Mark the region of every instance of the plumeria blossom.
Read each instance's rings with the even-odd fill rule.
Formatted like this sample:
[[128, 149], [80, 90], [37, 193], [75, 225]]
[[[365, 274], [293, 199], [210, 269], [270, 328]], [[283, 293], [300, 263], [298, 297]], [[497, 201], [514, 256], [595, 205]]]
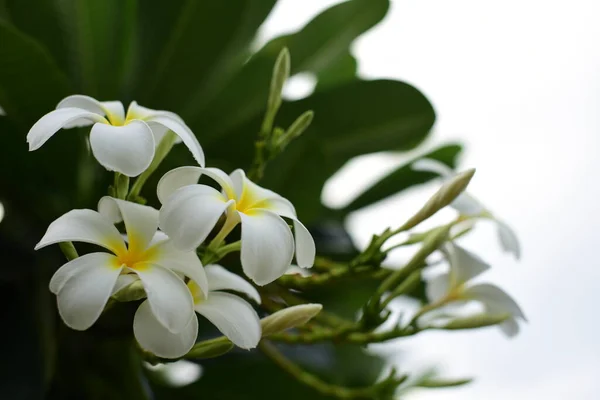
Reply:
[[[256, 347], [261, 337], [261, 328], [258, 315], [251, 305], [240, 297], [223, 291], [228, 290], [243, 293], [260, 305], [260, 296], [254, 287], [242, 278], [219, 265], [207, 265], [205, 269], [208, 282], [208, 289], [203, 289], [192, 279], [188, 284], [189, 289], [193, 296], [195, 311], [206, 318], [236, 345], [241, 348], [248, 349]], [[190, 350], [195, 343], [198, 331], [198, 321], [195, 316], [182, 332], [175, 333], [169, 330], [157, 318], [146, 301], [140, 307], [134, 319], [134, 331], [136, 338], [141, 346], [159, 356], [167, 358], [174, 358], [182, 356]]]
[[[509, 225], [495, 217], [480, 201], [467, 192], [462, 192], [450, 205], [462, 215], [471, 216], [484, 216], [490, 218], [495, 221], [499, 240], [504, 251], [511, 253], [519, 260], [521, 253], [520, 243], [515, 233]], [[412, 170], [437, 173], [444, 179], [452, 178], [456, 173], [446, 165], [436, 160], [430, 159], [421, 159], [412, 163]]]
[[483, 283], [479, 284], [470, 284], [469, 282], [490, 268], [490, 266], [474, 254], [455, 244], [447, 243], [444, 250], [450, 265], [449, 271], [428, 281], [426, 287], [426, 294], [431, 304], [442, 306], [450, 304], [461, 305], [466, 302], [475, 301], [483, 305], [486, 312], [491, 315], [497, 315], [510, 314], [509, 318], [499, 325], [500, 329], [509, 337], [515, 336], [519, 329], [517, 319], [527, 320], [518, 304], [508, 294], [498, 287], [492, 284]]
[[[160, 228], [171, 237], [175, 246], [188, 251], [197, 248], [207, 237], [222, 215], [226, 214], [226, 220], [216, 240], [222, 240], [237, 224], [241, 222], [241, 262], [244, 273], [258, 285], [268, 284], [283, 275], [290, 266], [295, 253], [298, 266], [305, 268], [313, 266], [315, 255], [315, 243], [309, 232], [297, 218], [293, 205], [283, 197], [250, 181], [239, 168], [229, 175], [216, 168], [181, 167], [168, 172], [162, 177], [158, 185], [158, 197], [163, 205], [160, 211]], [[215, 180], [223, 188], [222, 193], [209, 186], [197, 184], [199, 177], [204, 174]], [[294, 235], [288, 225], [281, 217], [289, 218], [293, 223]]]
[[[100, 199], [99, 212], [87, 209], [72, 210], [51, 223], [47, 231], [35, 249], [61, 242], [74, 241], [94, 244], [105, 248], [111, 252], [96, 252], [83, 255], [70, 261], [57, 270], [50, 282], [50, 290], [57, 295], [58, 310], [66, 325], [76, 330], [86, 330], [98, 319], [111, 295], [135, 279], [140, 279], [148, 299], [141, 305], [148, 310], [141, 309], [135, 314], [151, 315], [166, 330], [173, 333], [181, 332], [188, 326], [194, 315], [194, 298], [178, 273], [188, 277], [206, 293], [208, 287], [205, 272], [195, 252], [181, 252], [172, 246], [165, 234], [157, 232], [158, 211], [150, 207], [108, 197]], [[127, 240], [122, 236], [113, 224], [123, 219], [127, 234]]]
[[168, 130], [172, 130], [188, 148], [200, 166], [204, 166], [204, 155], [201, 147], [193, 133], [180, 117], [170, 112], [153, 110], [138, 105], [135, 101], [130, 104], [126, 114], [122, 103], [118, 101], [101, 102], [89, 96], [73, 95], [62, 100], [55, 110], [45, 115], [33, 125], [27, 136], [30, 151], [38, 149], [59, 130], [92, 125], [90, 136], [90, 144], [92, 152], [100, 164], [110, 171], [116, 171], [131, 177], [141, 174], [150, 164], [154, 156], [156, 146]]

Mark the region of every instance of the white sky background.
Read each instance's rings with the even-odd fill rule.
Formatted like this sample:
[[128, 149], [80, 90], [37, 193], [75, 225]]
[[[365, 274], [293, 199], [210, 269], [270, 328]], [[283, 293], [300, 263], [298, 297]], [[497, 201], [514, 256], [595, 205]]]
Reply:
[[[525, 253], [520, 263], [500, 252], [492, 226], [484, 226], [461, 243], [491, 263], [494, 268], [484, 276], [516, 297], [531, 320], [518, 337], [508, 341], [495, 329], [455, 333], [429, 333], [393, 344], [403, 353], [398, 358], [401, 368], [436, 366], [449, 377], [475, 376], [476, 382], [463, 388], [415, 392], [406, 398], [414, 400], [443, 399], [447, 400], [562, 399], [593, 400], [598, 399], [600, 369], [599, 310], [600, 269], [597, 264], [600, 190], [596, 173], [600, 168], [600, 47], [599, 3], [593, 0], [552, 1], [394, 0], [385, 21], [356, 42], [353, 51], [359, 60], [361, 77], [368, 78], [393, 78], [409, 82], [422, 90], [434, 105], [438, 118], [429, 146], [456, 139], [467, 144], [460, 166], [478, 168], [469, 190], [517, 230]], [[392, 199], [351, 216], [349, 225], [359, 245], [366, 243], [371, 234], [402, 222], [436, 189], [434, 184], [399, 198]], [[373, 155], [354, 161], [325, 189], [324, 200], [329, 204], [343, 204], [356, 190], [357, 182], [365, 185], [399, 163], [397, 156]], [[265, 39], [297, 29], [319, 11], [339, 1], [309, 0], [281, 0], [262, 30]], [[299, 82], [290, 90], [297, 95], [307, 89]]]

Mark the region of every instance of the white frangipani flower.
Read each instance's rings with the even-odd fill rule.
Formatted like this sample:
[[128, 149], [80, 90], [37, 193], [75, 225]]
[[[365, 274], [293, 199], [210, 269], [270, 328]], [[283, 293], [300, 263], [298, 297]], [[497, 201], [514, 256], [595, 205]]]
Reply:
[[[490, 218], [495, 221], [499, 240], [504, 251], [513, 254], [518, 260], [521, 255], [521, 251], [520, 244], [516, 235], [512, 228], [502, 221], [498, 219], [478, 200], [467, 192], [462, 192], [450, 205], [461, 214], [468, 216], [485, 216]], [[421, 159], [412, 163], [412, 170], [436, 173], [444, 179], [449, 179], [457, 174], [446, 165], [436, 160], [430, 159]]]
[[[248, 349], [256, 347], [261, 337], [261, 329], [259, 317], [251, 305], [240, 297], [221, 290], [229, 290], [243, 293], [260, 305], [260, 296], [254, 287], [242, 278], [219, 265], [207, 265], [205, 269], [208, 282], [208, 290], [204, 290], [192, 280], [188, 284], [189, 289], [193, 296], [195, 311], [206, 318], [236, 345], [241, 348]], [[167, 358], [174, 358], [182, 356], [192, 348], [197, 338], [198, 326], [198, 319], [194, 317], [182, 332], [174, 333], [165, 328], [152, 312], [148, 302], [143, 302], [136, 314], [133, 327], [136, 338], [141, 346], [159, 356]]]
[[[83, 255], [67, 263], [57, 270], [50, 282], [50, 290], [57, 295], [58, 310], [66, 325], [77, 330], [87, 330], [99, 317], [111, 295], [136, 279], [140, 279], [148, 298], [145, 303], [156, 320], [170, 332], [183, 332], [194, 315], [192, 294], [177, 273], [187, 276], [206, 292], [208, 287], [205, 272], [195, 252], [182, 252], [174, 248], [164, 233], [157, 232], [158, 211], [150, 207], [108, 197], [100, 199], [99, 212], [87, 209], [72, 210], [53, 222], [35, 249], [61, 242], [72, 241], [91, 243], [105, 248], [113, 253], [97, 252]], [[123, 219], [127, 233], [127, 243], [112, 223]]]
[[38, 149], [60, 129], [93, 125], [90, 134], [90, 143], [92, 152], [100, 164], [110, 171], [116, 171], [131, 177], [141, 174], [150, 164], [154, 156], [156, 146], [168, 130], [173, 131], [188, 148], [200, 166], [204, 166], [204, 155], [201, 147], [193, 133], [180, 117], [172, 112], [152, 110], [138, 105], [135, 101], [130, 104], [126, 114], [122, 103], [118, 101], [101, 102], [91, 97], [82, 95], [73, 95], [62, 100], [55, 110], [45, 115], [33, 125], [27, 136], [30, 151]]
[[[268, 284], [283, 275], [290, 266], [295, 252], [296, 260], [299, 267], [307, 268], [313, 266], [315, 255], [315, 243], [309, 232], [297, 218], [294, 207], [288, 200], [273, 192], [257, 185], [248, 179], [242, 170], [238, 169], [228, 175], [216, 168], [182, 167], [167, 172], [158, 183], [158, 197], [163, 205], [160, 211], [160, 228], [172, 238], [174, 246], [178, 246], [183, 250], [191, 250], [197, 248], [206, 238], [222, 215], [226, 213], [227, 219], [217, 238], [221, 241], [237, 224], [241, 222], [241, 261], [244, 273], [258, 285]], [[209, 176], [217, 182], [223, 189], [221, 193], [210, 186], [196, 184], [202, 174]], [[281, 217], [293, 220], [294, 236], [288, 225]]]
[[512, 337], [518, 333], [517, 318], [526, 321], [524, 313], [512, 297], [495, 285], [486, 283], [470, 285], [467, 283], [491, 267], [474, 254], [455, 244], [447, 243], [444, 249], [450, 265], [449, 271], [428, 281], [426, 287], [426, 294], [431, 304], [445, 305], [450, 304], [459, 304], [471, 301], [476, 301], [483, 305], [487, 313], [494, 315], [510, 314], [512, 316], [498, 326], [507, 336]]

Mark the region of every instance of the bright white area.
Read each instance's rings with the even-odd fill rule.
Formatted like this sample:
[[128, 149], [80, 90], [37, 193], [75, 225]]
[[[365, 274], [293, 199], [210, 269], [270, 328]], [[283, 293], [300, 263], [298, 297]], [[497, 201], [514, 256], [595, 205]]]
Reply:
[[[392, 78], [407, 81], [421, 89], [433, 103], [439, 116], [429, 146], [457, 139], [467, 144], [461, 167], [477, 167], [477, 174], [469, 189], [493, 211], [512, 224], [521, 238], [524, 256], [519, 264], [499, 250], [492, 227], [486, 225], [462, 242], [494, 266], [484, 278], [498, 284], [519, 300], [530, 320], [517, 338], [508, 341], [495, 329], [461, 333], [431, 333], [393, 344], [399, 349], [398, 363], [401, 368], [437, 366], [449, 377], [475, 376], [475, 382], [463, 388], [416, 392], [406, 398], [410, 400], [496, 400], [564, 399], [593, 400], [598, 399], [600, 366], [599, 311], [600, 268], [597, 264], [600, 191], [595, 174], [600, 168], [600, 54], [598, 45], [600, 5], [597, 1], [509, 0], [498, 2], [471, 0], [395, 0], [384, 22], [358, 40], [352, 51], [359, 58], [360, 74], [367, 79]], [[349, 226], [358, 244], [365, 244], [371, 234], [403, 221], [435, 190], [433, 185], [364, 210], [350, 217]], [[400, 157], [374, 154], [354, 161], [325, 188], [324, 201], [338, 206], [371, 181], [399, 163]], [[310, 17], [338, 1], [308, 0], [281, 0], [262, 31], [265, 39], [300, 28]]]

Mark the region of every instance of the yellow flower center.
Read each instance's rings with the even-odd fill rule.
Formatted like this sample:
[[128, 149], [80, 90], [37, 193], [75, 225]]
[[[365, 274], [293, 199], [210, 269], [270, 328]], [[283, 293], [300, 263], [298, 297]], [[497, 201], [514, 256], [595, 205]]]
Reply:
[[262, 208], [270, 208], [270, 202], [266, 199], [260, 199], [258, 195], [247, 186], [249, 185], [244, 185], [240, 199], [236, 203], [236, 209], [240, 212], [251, 216], [253, 209]]
[[195, 304], [197, 304], [203, 301], [204, 297], [201, 288], [192, 280], [190, 280], [187, 284], [188, 287], [193, 297], [194, 303]]
[[[142, 246], [138, 236], [129, 231], [128, 235], [129, 241], [129, 245], [121, 250], [115, 251], [116, 258], [115, 263], [115, 267], [125, 266], [131, 269], [146, 269], [156, 258], [158, 254], [157, 246], [146, 247]], [[121, 247], [115, 246], [113, 248], [119, 248]]]

